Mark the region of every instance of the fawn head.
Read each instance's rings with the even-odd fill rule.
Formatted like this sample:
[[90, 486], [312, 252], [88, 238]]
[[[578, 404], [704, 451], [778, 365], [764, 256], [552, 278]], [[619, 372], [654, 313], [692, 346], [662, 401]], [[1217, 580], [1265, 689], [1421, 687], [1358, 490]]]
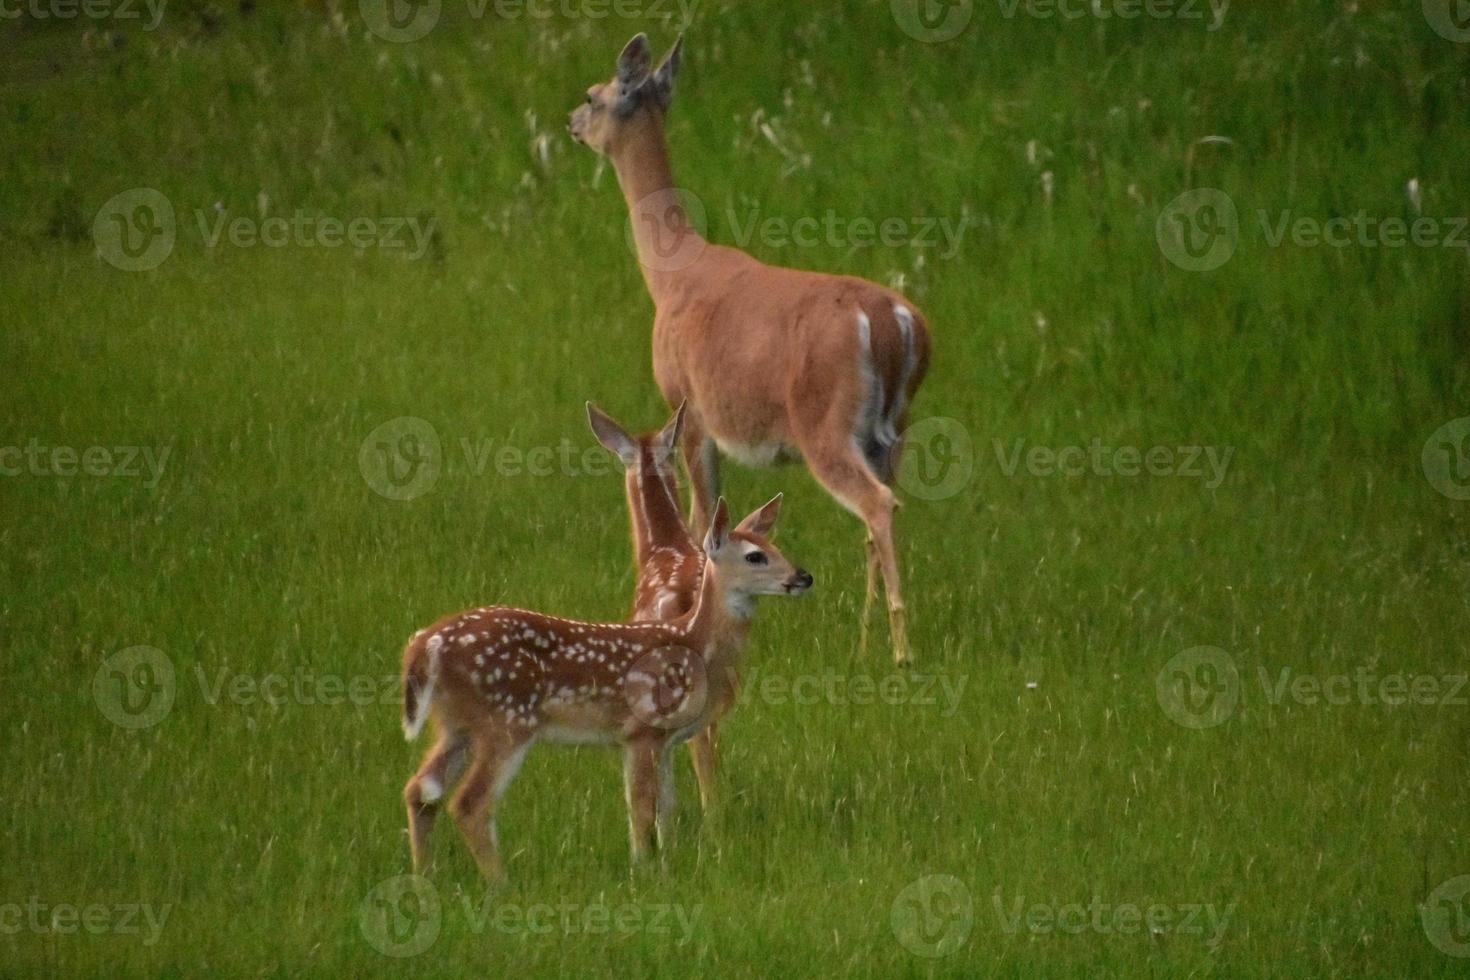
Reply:
[[652, 53], [648, 37], [640, 32], [627, 44], [619, 58], [616, 73], [610, 80], [592, 86], [587, 90], [583, 104], [570, 114], [569, 129], [572, 137], [602, 155], [607, 155], [615, 151], [627, 133], [635, 131], [650, 121], [660, 121], [671, 103], [675, 78], [679, 68], [682, 46], [682, 36], [657, 68], [652, 69]]
[[728, 509], [723, 498], [719, 499], [703, 545], [707, 560], [718, 569], [719, 578], [731, 610], [748, 615], [751, 600], [758, 595], [799, 595], [808, 590], [814, 582], [810, 573], [794, 565], [768, 540], [782, 503], [782, 495], [778, 494], [769, 502], [748, 516], [732, 529], [729, 525]]

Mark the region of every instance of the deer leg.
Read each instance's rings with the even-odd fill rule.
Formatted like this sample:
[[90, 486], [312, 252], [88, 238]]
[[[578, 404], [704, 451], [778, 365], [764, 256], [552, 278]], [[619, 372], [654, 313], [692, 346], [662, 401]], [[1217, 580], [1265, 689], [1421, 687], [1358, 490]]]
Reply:
[[455, 781], [463, 767], [469, 742], [462, 733], [443, 732], [418, 769], [404, 787], [404, 797], [407, 810], [413, 868], [415, 874], [425, 873], [429, 867], [428, 839], [436, 819], [445, 790]]
[[[837, 500], [863, 520], [873, 547], [869, 554], [870, 584], [874, 553], [882, 576], [887, 601], [895, 662], [901, 666], [908, 664], [911, 658], [907, 639], [905, 606], [903, 602], [895, 549], [892, 538], [892, 514], [898, 503], [891, 489], [879, 480], [848, 439], [824, 440], [819, 436], [803, 441], [803, 453], [814, 476]], [[826, 449], [828, 443], [834, 443], [836, 448]], [[870, 587], [869, 599], [876, 591]]]
[[718, 459], [717, 450], [714, 440], [706, 435], [696, 420], [686, 420], [681, 440], [681, 449], [691, 486], [691, 514], [690, 529], [698, 541], [707, 529], [719, 491]]
[[714, 806], [714, 798], [716, 735], [716, 722], [712, 720], [707, 726], [691, 738], [689, 745], [690, 755], [699, 790], [701, 809], [708, 814]]
[[876, 541], [869, 531], [865, 536], [865, 549], [867, 557], [866, 583], [860, 631], [859, 656], [865, 656], [868, 648], [873, 607], [876, 599], [880, 562]]
[[500, 731], [475, 737], [468, 774], [450, 805], [451, 812], [484, 877], [493, 882], [503, 877], [493, 814], [494, 808], [518, 769], [531, 743], [530, 738]]
[[650, 851], [652, 830], [657, 816], [658, 790], [658, 748], [651, 740], [643, 739], [625, 745], [624, 763], [625, 791], [629, 815], [630, 840], [632, 859], [635, 864], [646, 859]]
[[672, 767], [673, 745], [666, 744], [660, 747], [656, 762], [657, 766], [658, 791], [656, 801], [656, 829], [658, 846], [661, 852], [668, 848], [672, 841], [673, 820], [676, 808], [676, 790]]

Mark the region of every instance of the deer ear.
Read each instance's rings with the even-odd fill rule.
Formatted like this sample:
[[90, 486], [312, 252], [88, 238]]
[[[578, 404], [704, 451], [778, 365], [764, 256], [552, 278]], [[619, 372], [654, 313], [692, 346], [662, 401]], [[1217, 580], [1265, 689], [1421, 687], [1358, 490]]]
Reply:
[[783, 498], [782, 494], [778, 493], [775, 497], [761, 508], [749, 515], [737, 526], [736, 530], [756, 535], [764, 538], [769, 537], [777, 519]]
[[590, 426], [599, 443], [618, 456], [625, 466], [630, 468], [636, 464], [638, 456], [638, 449], [636, 443], [623, 428], [589, 401], [586, 406]]
[[675, 81], [680, 67], [683, 39], [682, 34], [656, 71], [648, 84], [656, 101], [661, 108], [667, 110], [671, 103]]
[[640, 32], [629, 41], [619, 57], [617, 71], [617, 80], [620, 85], [621, 92], [625, 97], [632, 94], [647, 78], [651, 68], [652, 58], [651, 49], [647, 35]]
[[712, 558], [722, 550], [728, 541], [729, 529], [728, 507], [722, 495], [718, 500], [712, 520], [704, 542], [704, 550], [707, 556]]
[[687, 402], [682, 400], [673, 416], [657, 436], [657, 443], [663, 460], [670, 458], [676, 451], [684, 420]]

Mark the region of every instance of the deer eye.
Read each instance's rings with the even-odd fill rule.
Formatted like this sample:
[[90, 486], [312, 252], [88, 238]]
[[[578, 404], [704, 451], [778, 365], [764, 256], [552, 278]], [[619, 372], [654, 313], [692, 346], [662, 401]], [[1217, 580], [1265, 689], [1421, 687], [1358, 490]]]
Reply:
[[745, 559], [747, 563], [758, 566], [768, 564], [768, 557], [762, 552], [758, 551], [754, 551], [746, 554]]

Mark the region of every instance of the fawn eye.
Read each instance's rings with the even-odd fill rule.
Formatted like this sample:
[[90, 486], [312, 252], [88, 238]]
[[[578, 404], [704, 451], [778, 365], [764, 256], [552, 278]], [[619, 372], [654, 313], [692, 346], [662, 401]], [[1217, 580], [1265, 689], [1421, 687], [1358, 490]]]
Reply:
[[746, 562], [753, 565], [767, 565], [768, 559], [764, 552], [754, 551], [746, 554], [745, 557]]

